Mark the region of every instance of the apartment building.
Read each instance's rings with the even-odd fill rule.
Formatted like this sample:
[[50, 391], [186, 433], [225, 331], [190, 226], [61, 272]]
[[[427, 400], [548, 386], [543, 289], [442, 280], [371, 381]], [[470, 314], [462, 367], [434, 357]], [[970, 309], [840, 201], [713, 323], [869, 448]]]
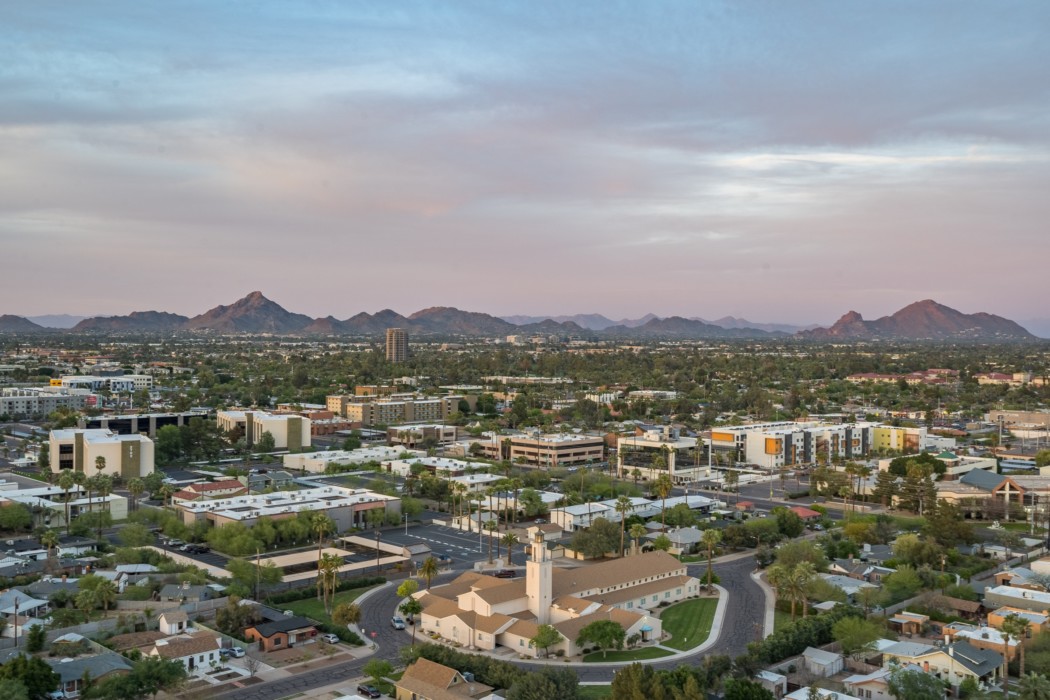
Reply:
[[398, 328], [390, 328], [386, 330], [386, 358], [388, 362], [395, 363], [405, 362], [408, 358], [408, 334], [404, 329]]
[[218, 427], [227, 432], [239, 429], [243, 431], [247, 443], [250, 447], [258, 442], [267, 431], [273, 436], [276, 449], [298, 450], [311, 445], [311, 421], [307, 418], [298, 415], [274, 414], [263, 411], [248, 411], [234, 410], [218, 412], [216, 418]]
[[803, 422], [783, 421], [714, 428], [711, 432], [710, 441], [713, 453], [723, 461], [744, 462], [772, 470], [798, 464], [810, 464], [825, 460], [830, 461], [857, 459], [867, 456], [873, 448], [877, 426], [871, 423], [831, 424], [816, 422]]
[[404, 423], [432, 423], [444, 421], [451, 415], [460, 410], [460, 401], [466, 401], [469, 410], [473, 411], [476, 404], [476, 396], [448, 395], [443, 397], [429, 398], [383, 399], [365, 402], [348, 402], [345, 406], [345, 416], [350, 422], [360, 423], [363, 427], [397, 425]]
[[391, 426], [387, 430], [387, 443], [393, 446], [401, 446], [412, 449], [416, 449], [425, 443], [436, 445], [446, 445], [456, 442], [459, 436], [460, 429], [456, 426], [437, 424], [418, 424], [412, 425]]
[[95, 399], [88, 390], [71, 390], [58, 387], [44, 387], [42, 388], [6, 388], [0, 391], [0, 415], [6, 415], [14, 418], [21, 417], [43, 417], [61, 408], [77, 411], [82, 410], [88, 403], [88, 398]]
[[52, 472], [57, 474], [64, 470], [83, 472], [90, 476], [99, 473], [97, 465], [104, 462], [103, 474], [121, 477], [126, 480], [131, 478], [149, 476], [154, 470], [154, 444], [149, 438], [141, 435], [119, 435], [108, 430], [98, 429], [64, 429], [51, 431], [49, 438], [50, 462]]

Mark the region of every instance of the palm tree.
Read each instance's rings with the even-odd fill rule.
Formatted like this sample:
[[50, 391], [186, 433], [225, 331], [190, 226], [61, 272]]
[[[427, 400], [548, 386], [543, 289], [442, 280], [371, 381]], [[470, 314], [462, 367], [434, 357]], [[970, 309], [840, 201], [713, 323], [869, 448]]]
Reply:
[[[103, 499], [106, 505], [106, 513], [110, 512], [110, 505], [108, 500], [106, 500], [112, 488], [112, 478], [101, 473], [94, 478], [96, 482], [96, 489], [101, 499]], [[97, 541], [101, 543], [102, 539], [103, 520], [101, 511], [97, 515]]]
[[133, 509], [137, 511], [138, 507], [137, 504], [139, 496], [145, 491], [145, 483], [140, 477], [135, 477], [130, 479], [127, 485], [127, 489], [132, 497], [133, 501]]
[[703, 531], [702, 537], [702, 541], [707, 550], [707, 587], [711, 588], [713, 572], [712, 562], [714, 550], [722, 539], [722, 534], [720, 530], [712, 528]]
[[803, 620], [808, 616], [808, 588], [816, 573], [812, 564], [806, 560], [795, 565], [790, 574], [788, 586], [788, 593], [792, 596], [793, 606], [796, 601], [801, 603], [803, 608]]
[[498, 528], [498, 524], [491, 520], [487, 520], [484, 525], [484, 529], [489, 532], [488, 543], [488, 563], [493, 564], [493, 556], [492, 549], [493, 539], [492, 532]]
[[648, 531], [642, 523], [636, 523], [631, 526], [629, 533], [634, 542], [635, 553], [640, 552], [640, 539], [646, 535]]
[[84, 614], [85, 620], [90, 618], [90, 613], [98, 604], [98, 599], [96, 595], [96, 590], [86, 589], [80, 591], [76, 596], [74, 603], [75, 607]]
[[331, 605], [334, 601], [334, 597], [338, 582], [338, 575], [340, 567], [345, 563], [340, 556], [325, 553], [321, 556], [318, 566], [318, 586], [322, 596], [325, 611], [331, 616]]
[[512, 554], [513, 547], [518, 543], [518, 539], [517, 535], [511, 532], [505, 532], [501, 539], [503, 544], [507, 547], [508, 556], [507, 561], [508, 565], [513, 565]]
[[624, 495], [620, 495], [615, 504], [615, 511], [620, 515], [621, 529], [620, 546], [619, 551], [621, 558], [624, 554], [624, 543], [625, 539], [627, 514], [631, 512], [633, 505], [631, 499]]
[[1011, 613], [1004, 618], [1001, 627], [1004, 637], [1008, 635], [1019, 642], [1019, 677], [1023, 677], [1025, 669], [1025, 649], [1024, 642], [1028, 635], [1030, 627], [1030, 622], [1026, 619], [1020, 616], [1015, 613]]
[[162, 499], [162, 503], [171, 506], [171, 499], [176, 490], [172, 484], [166, 483], [161, 485], [158, 491]]
[[663, 528], [665, 521], [666, 498], [671, 492], [673, 488], [673, 484], [670, 478], [667, 474], [661, 474], [656, 480], [653, 485], [653, 492], [660, 496], [662, 502], [661, 511], [661, 528]]
[[64, 490], [66, 534], [68, 535], [70, 530], [70, 509], [69, 504], [70, 496], [70, 492], [76, 483], [73, 473], [69, 470], [63, 470], [58, 479], [58, 486]]
[[1035, 673], [1031, 673], [1027, 675], [1020, 675], [1020, 690], [1019, 694], [1020, 700], [1050, 700], [1050, 678], [1042, 674]]
[[439, 569], [437, 559], [430, 555], [421, 565], [419, 571], [420, 576], [426, 580], [426, 587], [429, 591], [433, 579], [438, 575]]
[[52, 529], [46, 529], [40, 536], [39, 540], [41, 545], [47, 547], [47, 557], [50, 561], [52, 553], [52, 550], [59, 545], [59, 535]]
[[[773, 589], [775, 598], [778, 600], [784, 597], [787, 593], [790, 570], [782, 565], [776, 564], [769, 567], [766, 571], [766, 575], [769, 585]], [[795, 614], [795, 600], [790, 598], [792, 620], [794, 620]]]
[[104, 580], [97, 585], [94, 591], [94, 596], [96, 601], [102, 608], [104, 613], [104, 617], [108, 617], [108, 607], [116, 602], [118, 594], [116, 586], [112, 581]]

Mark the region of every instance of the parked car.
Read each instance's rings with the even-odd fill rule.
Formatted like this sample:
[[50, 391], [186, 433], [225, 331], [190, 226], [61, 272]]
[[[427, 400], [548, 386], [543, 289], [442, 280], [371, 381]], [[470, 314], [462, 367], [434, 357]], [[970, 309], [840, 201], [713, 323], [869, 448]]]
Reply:
[[361, 696], [374, 699], [382, 696], [375, 686], [369, 685], [359, 685], [356, 690], [357, 694], [361, 695]]
[[320, 639], [330, 644], [338, 644], [340, 641], [338, 636], [332, 633], [327, 633], [320, 635]]
[[514, 578], [516, 575], [516, 571], [508, 569], [494, 571], [491, 575], [497, 578]]
[[399, 616], [393, 616], [391, 619], [391, 625], [394, 629], [398, 630], [402, 630], [406, 629], [404, 620]]
[[183, 540], [179, 539], [172, 539], [167, 541], [167, 545], [172, 548], [179, 548], [187, 544]]
[[549, 521], [543, 518], [537, 518], [534, 520], [534, 524], [541, 525], [541, 524], [545, 524]]
[[235, 658], [240, 658], [245, 656], [245, 652], [243, 648], [239, 647], [230, 647], [229, 650], [229, 655]]

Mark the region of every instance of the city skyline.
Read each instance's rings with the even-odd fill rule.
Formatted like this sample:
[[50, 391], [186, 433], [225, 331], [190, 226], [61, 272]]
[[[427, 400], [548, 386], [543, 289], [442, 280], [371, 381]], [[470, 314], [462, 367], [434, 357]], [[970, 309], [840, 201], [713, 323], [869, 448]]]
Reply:
[[767, 2], [539, 5], [522, 3], [358, 4], [155, 5], [117, 1], [100, 4], [37, 3], [19, 7], [0, 30], [8, 59], [0, 71], [6, 99], [0, 109], [0, 235], [9, 265], [0, 284], [6, 314], [114, 315], [152, 309], [194, 315], [258, 288], [289, 310], [316, 316], [447, 306], [499, 315], [601, 313], [613, 320], [654, 314], [828, 325], [851, 308], [871, 320], [927, 297], [967, 313], [987, 311], [1023, 322], [1047, 316], [1034, 289], [1050, 244], [1042, 229], [1050, 211], [1044, 192], [1050, 184], [1050, 87], [1043, 74], [1050, 50], [1040, 38], [1050, 7], [1026, 3], [848, 6], [828, 1], [789, 6]]

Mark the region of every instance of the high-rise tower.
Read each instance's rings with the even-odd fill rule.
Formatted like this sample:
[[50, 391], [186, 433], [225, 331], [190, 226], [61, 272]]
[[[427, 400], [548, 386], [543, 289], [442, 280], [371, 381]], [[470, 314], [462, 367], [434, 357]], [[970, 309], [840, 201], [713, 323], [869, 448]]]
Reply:
[[406, 330], [399, 328], [390, 328], [386, 330], [386, 358], [388, 362], [397, 363], [406, 361], [408, 357], [408, 336]]

